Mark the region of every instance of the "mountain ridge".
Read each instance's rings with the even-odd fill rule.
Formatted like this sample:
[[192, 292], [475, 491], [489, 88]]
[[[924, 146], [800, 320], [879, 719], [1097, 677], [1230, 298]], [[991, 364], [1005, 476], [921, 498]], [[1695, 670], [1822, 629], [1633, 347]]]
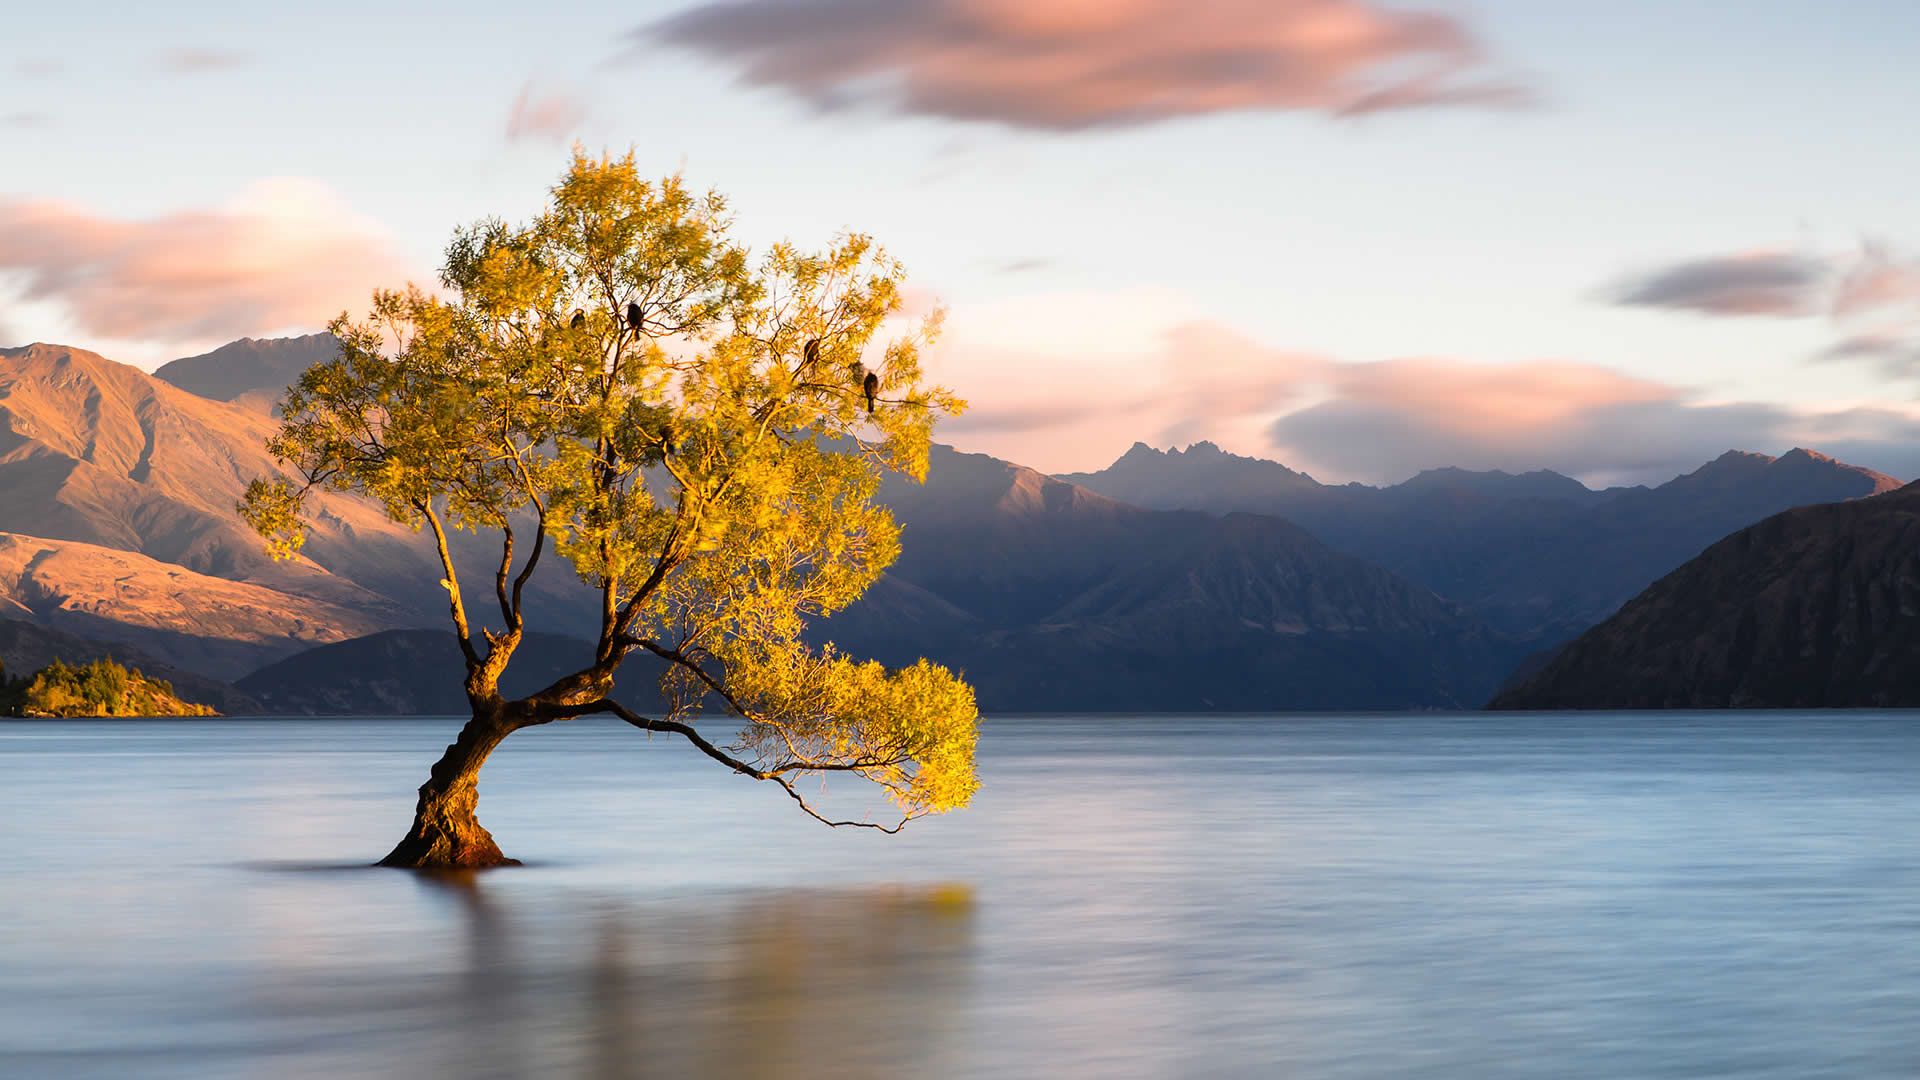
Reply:
[[1068, 476], [1106, 494], [1143, 505], [1221, 513], [1260, 512], [1296, 522], [1334, 548], [1368, 559], [1460, 604], [1499, 631], [1544, 645], [1562, 642], [1605, 617], [1648, 584], [1729, 532], [1792, 506], [1870, 496], [1900, 486], [1893, 478], [1800, 447], [1778, 457], [1732, 450], [1660, 486], [1595, 490], [1549, 469], [1517, 474], [1438, 467], [1391, 486], [1322, 485], [1280, 463], [1228, 454], [1207, 443], [1182, 452], [1160, 452], [1138, 443], [1105, 471]]
[[[982, 454], [935, 446], [927, 484], [888, 476], [878, 495], [901, 523], [902, 557], [859, 602], [809, 632], [895, 665], [927, 656], [966, 670], [991, 710], [1145, 709], [1460, 708], [1484, 703], [1521, 658], [1604, 617], [1634, 574], [1666, 571], [1728, 530], [1761, 519], [1781, 499], [1830, 495], [1838, 475], [1855, 491], [1893, 482], [1804, 450], [1773, 458], [1733, 451], [1659, 488], [1594, 491], [1558, 473], [1428, 469], [1392, 489], [1320, 484], [1307, 474], [1201, 443], [1168, 455], [1138, 443], [1121, 459], [1185, 499], [1213, 490], [1306, 512], [1157, 508]], [[45, 344], [0, 352], [0, 606], [47, 625], [140, 647], [172, 664], [231, 679], [303, 657], [281, 675], [293, 681], [301, 668], [390, 680], [388, 699], [405, 690], [406, 663], [428, 665], [434, 646], [363, 650], [399, 673], [358, 672], [337, 647], [445, 622], [438, 570], [416, 536], [361, 499], [316, 492], [314, 533], [296, 563], [273, 564], [232, 510], [246, 480], [277, 468], [262, 446], [275, 421], [242, 399], [288, 379], [289, 356], [326, 351], [330, 338], [245, 341], [167, 366], [230, 398], [217, 401], [87, 351]], [[582, 601], [574, 576], [556, 568], [532, 583], [533, 625], [564, 629]], [[1580, 573], [1559, 579], [1511, 573], [1539, 550], [1585, 552]], [[457, 536], [464, 565], [489, 558], [484, 538]], [[1213, 489], [1193, 480], [1196, 467], [1232, 478]], [[311, 684], [304, 709], [328, 698]]]
[[1920, 707], [1920, 667], [1911, 662], [1920, 651], [1920, 482], [1873, 498], [1792, 509], [1735, 532], [1666, 576], [1489, 702], [1496, 709]]

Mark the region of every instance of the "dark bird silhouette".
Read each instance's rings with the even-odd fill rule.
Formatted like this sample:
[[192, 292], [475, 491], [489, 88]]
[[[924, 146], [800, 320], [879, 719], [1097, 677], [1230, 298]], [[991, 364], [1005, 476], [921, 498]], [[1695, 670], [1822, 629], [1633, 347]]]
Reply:
[[627, 305], [626, 314], [627, 327], [636, 332], [641, 330], [644, 319], [644, 311], [637, 302], [631, 302]]
[[569, 324], [571, 329], [575, 331], [580, 331], [586, 326], [586, 318], [583, 309], [576, 309], [572, 316]]
[[863, 381], [863, 388], [867, 404], [867, 410], [871, 415], [874, 411], [876, 398], [879, 387], [879, 379], [876, 373], [868, 372]]
[[816, 364], [819, 359], [821, 343], [820, 338], [812, 338], [806, 342], [803, 351], [803, 357], [804, 365], [809, 366]]

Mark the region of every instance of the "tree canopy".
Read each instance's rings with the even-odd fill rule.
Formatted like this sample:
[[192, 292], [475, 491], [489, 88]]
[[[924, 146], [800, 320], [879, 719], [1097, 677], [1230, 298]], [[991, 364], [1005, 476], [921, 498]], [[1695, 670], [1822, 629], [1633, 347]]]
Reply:
[[[933, 425], [964, 403], [923, 375], [919, 352], [938, 330], [938, 316], [907, 318], [902, 268], [865, 235], [843, 235], [818, 252], [780, 243], [756, 256], [730, 237], [731, 211], [720, 194], [694, 192], [681, 178], [643, 179], [632, 157], [594, 158], [578, 152], [541, 213], [521, 225], [490, 219], [458, 231], [447, 249], [440, 290], [378, 291], [366, 317], [334, 320], [340, 358], [309, 370], [284, 398], [281, 427], [269, 446], [293, 476], [255, 480], [240, 510], [278, 558], [298, 557], [306, 495], [317, 485], [378, 500], [390, 517], [431, 536], [476, 718], [504, 729], [610, 711], [638, 727], [676, 732], [736, 771], [777, 783], [818, 817], [793, 781], [809, 773], [853, 773], [885, 788], [904, 820], [965, 805], [973, 792], [977, 712], [970, 686], [930, 660], [894, 670], [806, 642], [804, 628], [856, 600], [898, 555], [900, 530], [874, 498], [884, 471], [924, 480]], [[595, 596], [594, 650], [574, 673], [522, 701], [502, 702], [497, 686], [524, 631], [524, 591], [546, 556], [563, 560]], [[621, 662], [637, 652], [664, 660], [665, 715], [640, 717], [612, 695]], [[462, 568], [449, 538], [457, 530], [498, 536], [498, 559]], [[708, 740], [689, 722], [703, 709], [725, 708], [745, 724], [725, 746]]]

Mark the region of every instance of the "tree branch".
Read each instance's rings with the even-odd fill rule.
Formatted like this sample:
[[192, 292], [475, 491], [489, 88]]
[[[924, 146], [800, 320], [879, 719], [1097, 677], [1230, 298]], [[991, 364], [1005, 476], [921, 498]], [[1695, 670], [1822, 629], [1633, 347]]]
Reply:
[[503, 535], [501, 560], [495, 575], [496, 594], [506, 631], [518, 629], [517, 613], [509, 598], [508, 581], [511, 568], [514, 545], [514, 532], [503, 514], [500, 523]]
[[443, 582], [450, 596], [450, 613], [456, 629], [457, 637], [468, 666], [469, 673], [479, 668], [481, 660], [474, 648], [456, 569], [450, 551], [445, 531], [438, 515], [428, 500], [418, 500], [414, 505], [427, 519], [435, 536], [438, 554], [445, 574]]
[[892, 826], [871, 822], [829, 819], [812, 807], [787, 778], [777, 772], [761, 770], [729, 754], [704, 738], [690, 725], [676, 721], [652, 719], [640, 716], [611, 700], [604, 700], [595, 704], [641, 730], [669, 732], [682, 735], [708, 756], [741, 774], [757, 780], [769, 781], [778, 785], [810, 816], [831, 827], [853, 827], [868, 828], [891, 834], [898, 833], [914, 815], [908, 814]]

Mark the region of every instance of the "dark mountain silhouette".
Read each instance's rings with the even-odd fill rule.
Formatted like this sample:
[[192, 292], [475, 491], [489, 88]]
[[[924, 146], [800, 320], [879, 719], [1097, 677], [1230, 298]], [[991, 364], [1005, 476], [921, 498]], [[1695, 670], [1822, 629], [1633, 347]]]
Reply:
[[298, 337], [278, 339], [243, 338], [205, 354], [173, 360], [153, 372], [156, 377], [199, 396], [215, 400], [233, 402], [259, 412], [271, 412], [283, 392], [311, 366], [337, 358], [338, 344], [331, 334], [321, 333]]
[[1790, 510], [1732, 534], [1662, 579], [1496, 698], [1490, 707], [1511, 709], [1920, 707], [1920, 516], [1920, 484], [1873, 498]]
[[926, 486], [890, 479], [880, 494], [902, 524], [902, 558], [867, 598], [819, 627], [818, 634], [894, 664], [927, 654], [965, 669], [987, 708], [1000, 710], [1145, 709], [1413, 708], [1471, 706], [1475, 687], [1494, 685], [1519, 652], [1434, 594], [1358, 559], [1329, 549], [1297, 526], [1264, 516], [1147, 511], [988, 456], [936, 447]]
[[1892, 478], [1799, 448], [1778, 458], [1734, 451], [1659, 487], [1594, 490], [1548, 470], [1519, 474], [1435, 468], [1395, 486], [1323, 485], [1280, 464], [1225, 453], [1204, 442], [1183, 451], [1156, 451], [1138, 444], [1106, 471], [1066, 477], [1119, 499], [1157, 507], [1269, 514], [1297, 522], [1334, 548], [1371, 560], [1456, 602], [1501, 632], [1545, 645], [1565, 640], [1608, 615], [1639, 590], [1727, 533], [1790, 507], [1867, 496], [1899, 486]]

